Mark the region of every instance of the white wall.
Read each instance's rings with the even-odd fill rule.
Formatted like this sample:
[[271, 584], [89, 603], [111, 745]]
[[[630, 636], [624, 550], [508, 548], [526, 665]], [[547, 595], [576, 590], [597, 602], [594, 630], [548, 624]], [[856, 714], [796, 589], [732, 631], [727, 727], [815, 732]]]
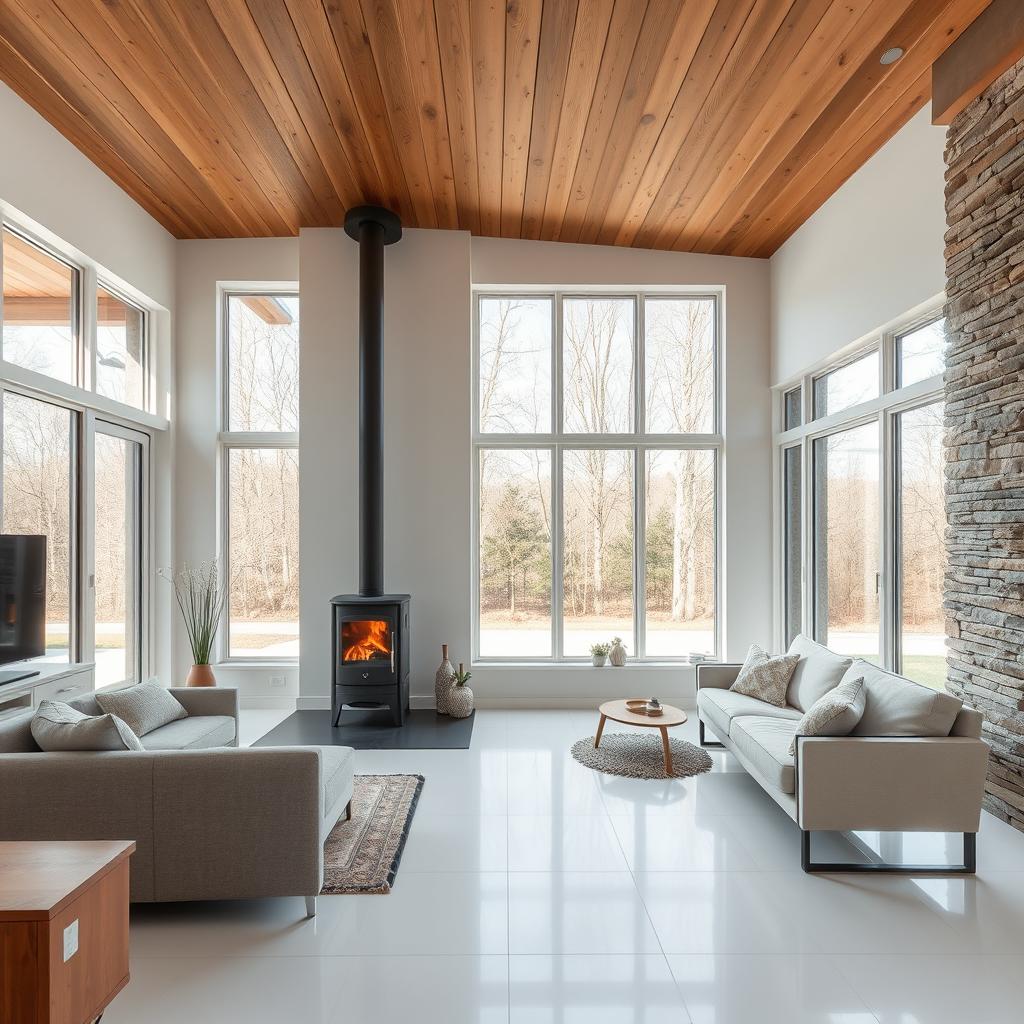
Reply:
[[[295, 238], [188, 240], [176, 243], [175, 401], [173, 427], [175, 450], [175, 496], [173, 509], [175, 564], [207, 562], [217, 554], [217, 442], [221, 421], [218, 354], [219, 344], [218, 285], [245, 282], [261, 282], [295, 286], [299, 278], [299, 240]], [[247, 668], [221, 667], [216, 670], [219, 683], [239, 686], [246, 698], [296, 696], [298, 670], [263, 667]], [[182, 684], [191, 661], [184, 629], [176, 615], [174, 619], [175, 640], [171, 682]], [[286, 676], [286, 690], [270, 690], [270, 675]]]
[[[769, 281], [766, 261], [522, 241], [471, 239], [466, 233], [411, 230], [386, 252], [386, 414], [385, 423], [386, 587], [413, 594], [412, 695], [431, 699], [440, 643], [450, 643], [455, 660], [469, 660], [471, 608], [471, 290], [473, 285], [535, 285], [692, 286], [725, 288], [726, 547], [725, 566], [726, 652], [740, 657], [750, 642], [771, 640], [769, 497]], [[327, 706], [330, 682], [330, 596], [356, 589], [357, 267], [357, 246], [339, 229], [306, 229], [300, 237], [301, 317], [301, 706]], [[605, 670], [561, 666], [549, 668], [476, 668], [472, 685], [481, 700], [588, 700], [597, 696], [657, 690], [661, 696], [693, 697], [692, 670], [684, 668]]]
[[772, 384], [785, 382], [831, 357], [873, 331], [940, 295], [945, 287], [944, 252], [944, 128], [931, 125], [927, 106], [844, 184], [771, 258], [772, 314]]

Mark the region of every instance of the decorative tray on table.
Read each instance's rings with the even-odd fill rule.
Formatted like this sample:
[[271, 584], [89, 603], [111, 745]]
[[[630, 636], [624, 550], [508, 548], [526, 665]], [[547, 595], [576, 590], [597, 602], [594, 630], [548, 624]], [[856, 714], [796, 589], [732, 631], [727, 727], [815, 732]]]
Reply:
[[649, 699], [630, 699], [625, 702], [627, 709], [633, 713], [655, 717], [660, 716], [664, 714], [663, 708], [657, 698]]

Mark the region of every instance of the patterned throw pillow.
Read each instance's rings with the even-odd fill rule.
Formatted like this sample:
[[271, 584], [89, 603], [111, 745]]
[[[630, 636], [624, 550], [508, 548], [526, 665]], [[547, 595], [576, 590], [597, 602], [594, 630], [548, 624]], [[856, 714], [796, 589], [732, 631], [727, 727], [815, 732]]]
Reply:
[[185, 708], [163, 687], [155, 679], [126, 688], [96, 693], [95, 698], [101, 709], [122, 719], [138, 737], [144, 736], [156, 729], [187, 716]]
[[108, 751], [143, 750], [138, 738], [123, 721], [114, 715], [88, 716], [62, 702], [42, 700], [31, 721], [30, 728], [34, 739], [41, 750], [45, 752], [76, 751]]
[[[849, 736], [864, 714], [866, 703], [866, 686], [863, 678], [859, 677], [841, 683], [818, 699], [806, 712], [797, 725], [796, 734], [807, 736]], [[791, 756], [797, 752], [795, 736], [788, 749]]]
[[786, 706], [786, 695], [790, 679], [799, 659], [798, 655], [769, 656], [759, 645], [753, 643], [737, 678], [729, 689], [779, 707]]

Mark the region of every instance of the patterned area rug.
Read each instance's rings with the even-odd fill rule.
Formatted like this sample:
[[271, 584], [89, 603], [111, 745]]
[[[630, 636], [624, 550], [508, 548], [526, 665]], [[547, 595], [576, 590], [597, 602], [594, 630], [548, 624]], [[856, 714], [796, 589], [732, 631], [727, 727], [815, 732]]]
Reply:
[[424, 780], [422, 775], [355, 775], [351, 820], [340, 820], [328, 837], [324, 849], [325, 862], [323, 895], [390, 893], [397, 871]]
[[[583, 765], [605, 773], [621, 776], [650, 779], [662, 779], [666, 778], [661, 736], [649, 734], [604, 733], [599, 747], [595, 749], [593, 736], [577, 741], [571, 749], [572, 757]], [[713, 764], [711, 757], [704, 749], [685, 741], [670, 738], [674, 777], [689, 777], [710, 771]]]

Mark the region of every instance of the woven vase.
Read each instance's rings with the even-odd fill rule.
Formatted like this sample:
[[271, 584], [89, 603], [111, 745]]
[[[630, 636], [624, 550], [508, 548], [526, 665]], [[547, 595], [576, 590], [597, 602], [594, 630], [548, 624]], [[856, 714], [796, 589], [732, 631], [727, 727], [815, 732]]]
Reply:
[[448, 714], [452, 717], [458, 719], [465, 718], [472, 714], [474, 706], [474, 697], [472, 689], [467, 685], [453, 686], [450, 690], [448, 696]]
[[623, 644], [618, 643], [612, 645], [609, 651], [609, 660], [612, 666], [617, 667], [622, 667], [626, 664], [627, 653]]
[[449, 694], [452, 689], [456, 676], [455, 671], [449, 659], [447, 644], [442, 644], [442, 661], [435, 675], [435, 699], [436, 709], [439, 714], [446, 715], [450, 713], [448, 709], [449, 701]]

